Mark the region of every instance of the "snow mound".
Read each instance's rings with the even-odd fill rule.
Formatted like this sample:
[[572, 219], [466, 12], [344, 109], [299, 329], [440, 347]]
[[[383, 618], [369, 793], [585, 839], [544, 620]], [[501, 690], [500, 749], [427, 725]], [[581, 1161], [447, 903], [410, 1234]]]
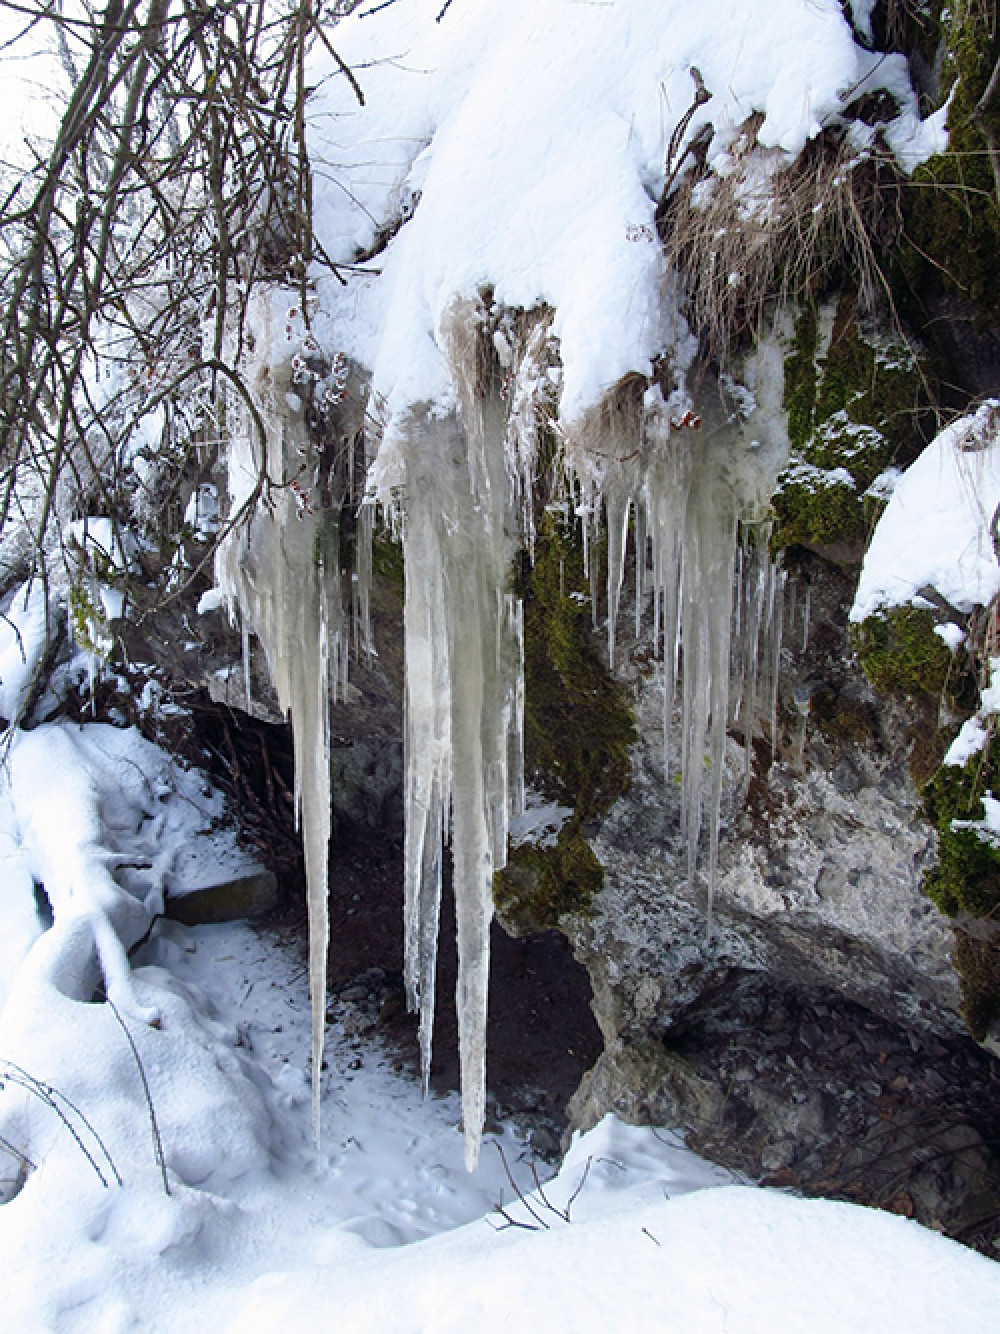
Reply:
[[[155, 1334], [205, 1329], [309, 1331], [330, 1325], [358, 1331], [544, 1330], [604, 1331], [616, 1327], [753, 1334], [784, 1329], [921, 1334], [957, 1322], [969, 1334], [993, 1329], [1000, 1296], [1000, 1267], [905, 1220], [850, 1206], [802, 1200], [733, 1184], [733, 1175], [695, 1158], [676, 1134], [625, 1126], [611, 1117], [574, 1141], [556, 1178], [539, 1186], [511, 1135], [499, 1137], [516, 1189], [491, 1150], [473, 1178], [465, 1174], [457, 1097], [420, 1101], [419, 1085], [332, 1024], [323, 1154], [311, 1148], [307, 1064], [310, 1005], [306, 975], [297, 956], [272, 948], [241, 923], [196, 930], [160, 922], [131, 967], [123, 947], [145, 926], [174, 853], [209, 823], [215, 799], [198, 774], [178, 769], [133, 731], [59, 724], [15, 735], [8, 781], [0, 791], [0, 939], [9, 950], [40, 880], [53, 907], [51, 926], [37, 916], [7, 974], [11, 994], [0, 1014], [0, 1250], [4, 1257], [4, 1327], [69, 1334], [140, 1329]], [[95, 917], [119, 942], [118, 1013], [93, 990], [106, 963], [95, 943]], [[152, 1130], [144, 1078], [157, 1114]]]
[[[750, 117], [757, 113], [756, 143], [793, 159], [864, 91], [889, 90], [900, 110], [884, 134], [907, 171], [945, 144], [943, 114], [921, 122], [903, 57], [870, 53], [857, 44], [837, 0], [754, 0], [734, 7], [725, 0], [620, 0], [587, 6], [565, 0], [462, 0], [437, 23], [441, 0], [411, 0], [406, 6], [366, 6], [335, 29], [338, 52], [354, 69], [367, 97], [362, 108], [332, 61], [316, 60], [315, 78], [323, 80], [312, 117], [311, 149], [316, 165], [316, 225], [328, 254], [346, 263], [369, 254], [399, 229], [379, 264], [383, 275], [354, 353], [371, 368], [390, 423], [419, 403], [456, 404], [442, 335], [449, 308], [488, 286], [497, 302], [511, 308], [552, 307], [562, 363], [561, 418], [574, 423], [629, 371], [648, 375], [669, 334], [664, 255], [655, 228], [656, 207], [668, 179], [691, 166], [686, 149], [705, 125], [714, 126], [707, 166], [724, 174], [731, 161], [728, 151]], [[694, 109], [698, 79], [711, 96]]]
[[[578, 1138], [556, 1180], [545, 1187], [544, 1196], [558, 1209], [572, 1199], [568, 1223], [534, 1193], [517, 1215], [520, 1224], [497, 1232], [485, 1220], [401, 1251], [375, 1257], [358, 1255], [329, 1270], [268, 1275], [254, 1284], [228, 1330], [248, 1334], [280, 1328], [290, 1334], [321, 1328], [334, 1308], [342, 1327], [360, 1333], [391, 1328], [399, 1334], [526, 1330], [603, 1334], [613, 1328], [707, 1334], [762, 1334], [807, 1329], [817, 1334], [932, 1334], [958, 1318], [965, 1334], [994, 1331], [1000, 1291], [1000, 1267], [906, 1220], [847, 1204], [810, 1200], [739, 1186], [691, 1190], [679, 1147], [653, 1163], [654, 1132], [632, 1130], [609, 1118], [587, 1136]], [[697, 1186], [719, 1185], [702, 1176]]]
[[1000, 590], [1000, 568], [990, 530], [1000, 499], [1000, 400], [988, 400], [975, 413], [957, 420], [940, 433], [899, 480], [876, 527], [863, 566], [850, 618], [857, 623], [879, 610], [921, 601], [921, 590], [931, 589], [959, 612], [969, 613], [976, 605], [987, 605]]

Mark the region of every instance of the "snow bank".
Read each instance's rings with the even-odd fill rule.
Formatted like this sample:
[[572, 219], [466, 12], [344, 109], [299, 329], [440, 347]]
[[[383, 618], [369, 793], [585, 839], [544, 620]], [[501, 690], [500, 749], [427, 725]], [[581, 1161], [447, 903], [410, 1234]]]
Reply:
[[989, 530], [1000, 501], [1000, 401], [990, 399], [971, 415], [959, 419], [941, 432], [899, 480], [877, 525], [865, 558], [850, 618], [859, 622], [879, 610], [920, 600], [921, 589], [931, 588], [959, 612], [970, 612], [976, 605], [986, 606], [1000, 590], [1000, 567]]
[[696, 1190], [661, 1162], [651, 1171], [650, 1131], [630, 1131], [610, 1119], [577, 1142], [555, 1181], [544, 1188], [546, 1197], [561, 1209], [580, 1186], [567, 1223], [532, 1194], [532, 1214], [518, 1206], [520, 1226], [491, 1232], [488, 1219], [411, 1248], [377, 1257], [356, 1256], [331, 1270], [268, 1275], [253, 1286], [228, 1329], [248, 1334], [281, 1328], [291, 1334], [321, 1328], [333, 1309], [342, 1327], [360, 1333], [392, 1329], [400, 1334], [525, 1330], [604, 1334], [611, 1329], [740, 1334], [808, 1330], [815, 1334], [937, 1334], [942, 1325], [958, 1323], [965, 1334], [993, 1332], [1000, 1298], [1000, 1267], [904, 1219], [846, 1204], [807, 1200], [738, 1186]]
[[[11, 997], [0, 1013], [0, 1249], [4, 1261], [4, 1327], [67, 1334], [136, 1330], [164, 1334], [200, 1329], [311, 1331], [320, 1328], [434, 1332], [490, 1329], [603, 1331], [616, 1327], [753, 1334], [788, 1329], [925, 1334], [947, 1322], [970, 1334], [993, 1329], [1000, 1296], [1000, 1267], [910, 1222], [851, 1206], [801, 1200], [732, 1184], [733, 1176], [694, 1157], [674, 1134], [624, 1126], [611, 1117], [574, 1142], [557, 1177], [539, 1191], [514, 1139], [502, 1136], [519, 1199], [492, 1149], [473, 1178], [464, 1173], [458, 1098], [420, 1100], [419, 1085], [332, 1024], [323, 1155], [311, 1148], [307, 1065], [310, 1005], [304, 967], [239, 924], [196, 930], [162, 921], [123, 981], [121, 1019], [89, 991], [94, 942], [68, 967], [67, 939], [88, 912], [115, 922], [127, 941], [152, 908], [177, 847], [198, 844], [217, 801], [196, 773], [181, 771], [133, 731], [62, 724], [15, 736], [8, 783], [0, 792], [0, 939], [8, 941], [39, 876], [52, 903], [53, 925], [38, 918], [11, 975]], [[162, 1170], [142, 1078], [155, 1106]]]
[[[857, 45], [837, 0], [755, 0], [734, 7], [725, 0], [618, 0], [594, 6], [562, 0], [462, 0], [437, 23], [441, 0], [412, 0], [404, 6], [365, 7], [335, 29], [337, 50], [354, 69], [367, 97], [362, 108], [332, 62], [316, 59], [316, 78], [328, 77], [312, 114], [311, 147], [316, 165], [316, 224], [328, 254], [347, 263], [374, 248], [380, 229], [402, 228], [379, 263], [381, 288], [352, 350], [375, 372], [375, 391], [385, 397], [389, 422], [418, 403], [456, 404], [441, 333], [450, 307], [488, 285], [499, 303], [527, 310], [543, 303], [553, 308], [563, 370], [561, 416], [573, 423], [627, 372], [649, 373], [669, 334], [663, 254], [653, 225], [656, 205], [671, 169], [685, 166], [684, 148], [707, 122], [715, 127], [708, 163], [725, 172], [730, 144], [751, 114], [761, 113], [756, 142], [793, 158], [863, 90], [890, 89], [901, 113], [887, 128], [888, 139], [908, 170], [945, 145], [942, 114], [921, 123], [902, 56], [876, 56]], [[696, 69], [711, 96], [682, 129], [670, 163], [671, 139], [694, 100]]]
[[[0, 807], [3, 835], [0, 839], [0, 921], [5, 942], [0, 983], [6, 1001], [0, 1014], [0, 1085], [6, 1061], [58, 1090], [79, 1107], [101, 1106], [112, 1156], [130, 1165], [137, 1142], [144, 1167], [152, 1163], [144, 1095], [123, 1026], [127, 1026], [151, 1070], [172, 1069], [176, 1096], [161, 1096], [161, 1118], [185, 1129], [167, 1166], [184, 1181], [203, 1180], [229, 1156], [254, 1156], [247, 1118], [257, 1115], [245, 1093], [231, 1099], [232, 1125], [241, 1132], [207, 1166], [197, 1138], [213, 1132], [194, 1112], [211, 1084], [196, 1020], [181, 1019], [190, 1003], [164, 976], [132, 973], [127, 955], [163, 909], [164, 884], [181, 850], [191, 860], [232, 857], [232, 846], [211, 830], [222, 803], [198, 775], [180, 770], [134, 730], [60, 723], [12, 734]], [[39, 1170], [28, 1173], [26, 1191], [46, 1193], [46, 1182], [62, 1176], [67, 1161], [86, 1176], [87, 1163], [64, 1124], [23, 1085], [6, 1085], [0, 1096], [0, 1132], [8, 1169], [19, 1152]]]

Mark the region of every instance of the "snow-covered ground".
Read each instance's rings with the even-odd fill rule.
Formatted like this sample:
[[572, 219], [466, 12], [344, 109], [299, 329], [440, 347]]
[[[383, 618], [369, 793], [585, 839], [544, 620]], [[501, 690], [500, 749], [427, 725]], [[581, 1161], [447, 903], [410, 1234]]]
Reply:
[[[466, 1174], [457, 1096], [422, 1100], [417, 1082], [375, 1044], [351, 1036], [332, 1009], [319, 1149], [313, 1144], [308, 1111], [309, 998], [305, 966], [296, 945], [242, 922], [191, 929], [161, 918], [129, 962], [121, 946], [142, 933], [163, 889], [198, 880], [213, 865], [234, 870], [236, 851], [219, 826], [219, 798], [197, 772], [183, 770], [133, 731], [62, 723], [13, 737], [0, 794], [0, 969], [6, 1003], [0, 1014], [0, 1256], [3, 1329], [61, 1334], [232, 1329], [440, 1331], [482, 1329], [605, 1331], [614, 1326], [683, 1331], [938, 1331], [943, 1322], [967, 1332], [994, 1330], [1000, 1303], [1000, 1266], [906, 1220], [845, 1204], [807, 1200], [747, 1186], [694, 1156], [670, 1132], [629, 1128], [611, 1118], [574, 1143], [557, 1176], [538, 1193], [522, 1147], [510, 1131], [493, 1135], [526, 1202], [512, 1188], [499, 1152], [488, 1141], [476, 1174]], [[34, 888], [44, 882], [52, 922]]]

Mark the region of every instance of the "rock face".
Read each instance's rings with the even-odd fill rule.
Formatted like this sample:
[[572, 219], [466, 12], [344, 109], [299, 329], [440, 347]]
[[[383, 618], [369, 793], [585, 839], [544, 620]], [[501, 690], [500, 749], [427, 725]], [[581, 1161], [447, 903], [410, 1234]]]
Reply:
[[[786, 611], [776, 745], [766, 736], [755, 741], [749, 784], [745, 784], [743, 739], [730, 736], [719, 869], [711, 937], [706, 939], [705, 875], [689, 884], [685, 849], [680, 846], [677, 785], [663, 779], [662, 695], [657, 676], [635, 673], [639, 741], [633, 751], [632, 784], [599, 825], [592, 844], [606, 875], [589, 914], [565, 918], [563, 923], [594, 980], [596, 1014], [609, 1044], [623, 1035], [664, 1034], [697, 1000], [739, 972], [767, 974], [777, 987], [834, 991], [891, 1021], [942, 1033], [960, 1032], [959, 992], [951, 962], [952, 934], [946, 920], [921, 891], [922, 878], [935, 857], [935, 835], [921, 813], [916, 783], [907, 768], [915, 740], [902, 712], [875, 708], [875, 697], [847, 653], [845, 600], [849, 579], [811, 565], [809, 625], [805, 624], [802, 586]], [[631, 661], [642, 662], [648, 656], [638, 644]]]
[[912, 768], [918, 765], [940, 720], [938, 702], [877, 700], [848, 653], [846, 615], [851, 578], [816, 558], [794, 571], [787, 608], [774, 755], [769, 736], [756, 740], [748, 785], [742, 736], [729, 736], [722, 838], [711, 935], [706, 937], [706, 883], [701, 871], [691, 886], [679, 833], [679, 788], [663, 776], [661, 690], [647, 666], [649, 645], [637, 644], [623, 671], [636, 691], [638, 732], [630, 787], [592, 831], [591, 845], [604, 869], [604, 882], [586, 913], [566, 914], [560, 923], [589, 972], [605, 1049], [569, 1104], [570, 1125], [587, 1129], [610, 1109], [631, 1122], [683, 1125], [699, 1150], [755, 1177], [884, 1205], [963, 1235], [1000, 1205], [1000, 1164], [991, 1148], [994, 1063], [965, 1034], [950, 924], [922, 891], [923, 876], [936, 860], [936, 835], [923, 814]]
[[640, 698], [643, 739], [635, 749], [632, 785], [600, 825], [592, 845], [605, 871], [604, 886], [594, 900], [592, 914], [564, 922], [594, 980], [596, 1013], [609, 1042], [632, 1029], [665, 1031], [704, 992], [717, 986], [733, 970], [766, 972], [787, 987], [832, 989], [892, 1020], [946, 1032], [961, 1029], [958, 988], [950, 961], [952, 931], [921, 890], [922, 876], [934, 859], [934, 835], [920, 815], [917, 789], [905, 768], [888, 755], [836, 751], [821, 740], [808, 746], [805, 772], [780, 756], [752, 789], [743, 809], [737, 803], [743, 748], [730, 741], [730, 803], [722, 845], [711, 940], [706, 940], [705, 879], [688, 884], [685, 852], [678, 839], [677, 795], [664, 795], [655, 685]]

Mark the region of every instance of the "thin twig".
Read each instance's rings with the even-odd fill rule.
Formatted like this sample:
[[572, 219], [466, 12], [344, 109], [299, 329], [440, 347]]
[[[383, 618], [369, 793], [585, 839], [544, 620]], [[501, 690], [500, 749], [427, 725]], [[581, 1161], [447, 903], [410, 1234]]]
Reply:
[[165, 1158], [153, 1100], [143, 1063], [133, 1038], [117, 1006], [109, 996], [105, 998], [127, 1039], [137, 1066], [149, 1115], [154, 1149], [154, 1157], [160, 1169], [164, 1192], [169, 1197], [171, 1193]]

